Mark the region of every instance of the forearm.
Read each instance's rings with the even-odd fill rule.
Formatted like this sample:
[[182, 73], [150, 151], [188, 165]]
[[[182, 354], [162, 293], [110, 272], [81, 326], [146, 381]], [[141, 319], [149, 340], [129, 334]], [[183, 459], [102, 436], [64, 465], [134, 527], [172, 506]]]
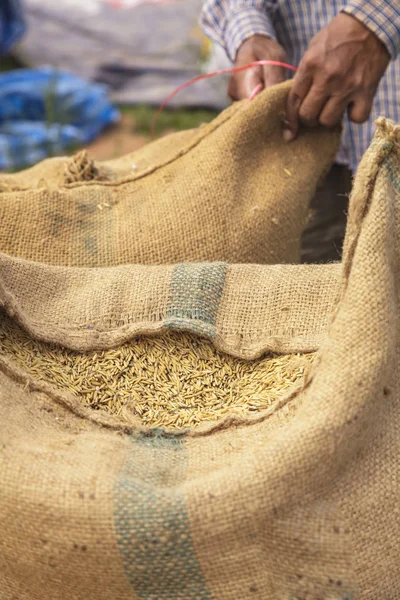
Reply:
[[255, 35], [262, 35], [272, 39], [276, 39], [275, 31], [270, 17], [268, 12], [271, 5], [271, 0], [251, 0], [250, 2], [245, 0], [207, 0], [204, 4], [200, 17], [200, 23], [205, 34], [220, 45], [224, 47], [229, 57], [234, 61], [238, 50], [242, 43], [247, 39]]
[[351, 15], [371, 30], [381, 41], [387, 49], [392, 59], [395, 59], [400, 52], [400, 0], [349, 0], [343, 8], [341, 12]]

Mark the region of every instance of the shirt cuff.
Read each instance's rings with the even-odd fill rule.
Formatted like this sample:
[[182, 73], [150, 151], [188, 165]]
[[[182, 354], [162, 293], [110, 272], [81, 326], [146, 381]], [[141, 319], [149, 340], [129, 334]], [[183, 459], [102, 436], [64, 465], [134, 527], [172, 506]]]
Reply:
[[243, 42], [254, 35], [262, 35], [271, 39], [276, 39], [276, 33], [267, 15], [262, 11], [252, 8], [244, 10], [243, 9], [230, 15], [227, 19], [227, 25], [224, 34], [224, 39], [226, 50], [230, 59], [234, 62], [236, 58], [237, 51]]
[[396, 58], [400, 51], [400, 5], [399, 0], [386, 0], [383, 2], [380, 0], [353, 0], [343, 7], [342, 12], [351, 15], [363, 24], [375, 34], [383, 43], [386, 47], [392, 59]]

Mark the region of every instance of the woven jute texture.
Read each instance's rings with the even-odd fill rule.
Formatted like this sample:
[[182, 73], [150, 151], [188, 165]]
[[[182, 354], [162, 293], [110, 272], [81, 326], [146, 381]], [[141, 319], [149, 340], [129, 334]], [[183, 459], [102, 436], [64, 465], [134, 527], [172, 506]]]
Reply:
[[124, 424], [116, 417], [83, 407], [79, 400], [34, 379], [10, 361], [0, 359], [0, 600], [268, 600], [393, 600], [400, 597], [399, 541], [400, 449], [399, 277], [400, 269], [400, 129], [381, 118], [375, 140], [362, 161], [350, 199], [349, 218], [342, 265], [229, 265], [223, 262], [153, 266], [122, 266], [90, 269], [40, 264], [0, 255], [0, 303], [3, 310], [33, 337], [81, 351], [115, 347], [137, 335], [161, 334], [168, 330], [183, 330], [210, 338], [218, 349], [250, 359], [266, 352], [318, 352], [306, 382], [267, 410], [251, 417], [233, 416], [192, 431], [177, 433]]
[[95, 164], [83, 152], [71, 159], [59, 158], [46, 161], [24, 172], [0, 176], [0, 251], [6, 254], [49, 264], [69, 266], [112, 266], [122, 264], [170, 264], [189, 261], [226, 261], [236, 263], [266, 263], [299, 262], [300, 237], [307, 221], [309, 204], [321, 179], [332, 163], [339, 143], [339, 132], [320, 128], [303, 130], [295, 142], [288, 144], [282, 140], [281, 117], [290, 83], [266, 91], [249, 104], [243, 102], [233, 105], [211, 123], [198, 129], [174, 134], [150, 144], [137, 152], [109, 163]]

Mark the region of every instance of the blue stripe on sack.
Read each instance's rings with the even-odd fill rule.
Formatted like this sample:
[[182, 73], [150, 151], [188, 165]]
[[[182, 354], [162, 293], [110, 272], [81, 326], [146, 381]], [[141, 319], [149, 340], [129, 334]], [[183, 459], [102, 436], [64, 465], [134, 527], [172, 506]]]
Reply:
[[[383, 163], [385, 167], [391, 181], [397, 190], [400, 190], [400, 174], [398, 164], [398, 158], [394, 158], [391, 153], [387, 158], [384, 159]], [[394, 143], [389, 142], [390, 145]]]
[[133, 590], [140, 600], [212, 600], [212, 596], [208, 589], [197, 557], [193, 546], [185, 502], [180, 485], [185, 480], [187, 461], [184, 440], [179, 437], [168, 437], [156, 432], [151, 436], [139, 436], [134, 438], [129, 456], [118, 477], [114, 492], [114, 512], [116, 536], [125, 571]]
[[216, 334], [216, 323], [220, 301], [224, 286], [228, 265], [224, 263], [203, 263], [201, 264], [185, 264], [177, 265], [174, 269], [171, 284], [165, 324], [171, 328], [184, 330], [213, 338]]

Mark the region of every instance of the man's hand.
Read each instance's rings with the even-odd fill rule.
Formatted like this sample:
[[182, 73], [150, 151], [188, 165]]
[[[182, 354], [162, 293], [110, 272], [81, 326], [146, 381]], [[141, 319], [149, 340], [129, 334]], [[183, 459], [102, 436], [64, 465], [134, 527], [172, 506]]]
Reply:
[[[229, 82], [228, 93], [232, 100], [240, 100], [249, 97], [256, 87], [260, 84], [265, 88], [285, 80], [285, 69], [277, 66], [260, 66], [237, 73], [232, 75]], [[283, 48], [274, 40], [261, 35], [255, 35], [243, 42], [240, 47], [236, 56], [235, 67], [239, 67], [244, 66], [250, 63], [262, 60], [272, 60], [286, 62], [286, 54]]]
[[367, 120], [370, 114], [374, 97], [380, 80], [389, 64], [390, 56], [382, 42], [366, 27], [350, 15], [339, 14], [313, 38], [296, 74], [287, 104], [284, 137], [288, 142], [297, 135], [300, 121], [309, 126], [319, 124], [329, 127], [339, 123], [346, 109], [352, 122], [361, 123]]

